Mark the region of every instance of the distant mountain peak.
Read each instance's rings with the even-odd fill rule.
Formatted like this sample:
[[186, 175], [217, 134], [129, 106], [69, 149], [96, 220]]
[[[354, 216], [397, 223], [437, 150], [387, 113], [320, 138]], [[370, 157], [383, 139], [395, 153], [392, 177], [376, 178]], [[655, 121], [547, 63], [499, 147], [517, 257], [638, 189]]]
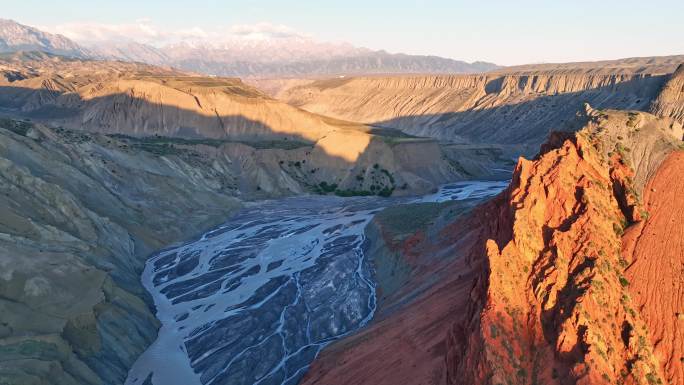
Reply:
[[106, 60], [119, 60], [175, 67], [183, 70], [219, 76], [244, 77], [308, 77], [350, 75], [418, 73], [435, 74], [485, 72], [498, 68], [495, 64], [482, 62], [471, 63], [435, 56], [396, 54], [354, 46], [348, 43], [321, 42], [307, 36], [293, 33], [255, 33], [235, 34], [207, 39], [187, 39], [161, 46], [155, 46], [131, 40], [89, 41], [85, 47], [59, 34], [52, 34], [9, 20], [0, 19], [0, 52], [37, 51], [72, 57]]
[[29, 26], [24, 25], [9, 19], [0, 19], [0, 52], [31, 51], [40, 51], [54, 54], [78, 57], [83, 58], [90, 56], [89, 52], [78, 44], [67, 38], [61, 35], [48, 33]]

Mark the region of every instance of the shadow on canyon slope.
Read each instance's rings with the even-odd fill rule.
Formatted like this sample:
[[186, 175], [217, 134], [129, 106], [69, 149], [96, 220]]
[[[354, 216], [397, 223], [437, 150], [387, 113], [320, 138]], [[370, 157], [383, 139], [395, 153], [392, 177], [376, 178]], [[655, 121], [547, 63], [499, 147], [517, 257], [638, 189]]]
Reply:
[[[20, 87], [0, 86], [0, 106], [7, 112], [53, 125], [62, 125], [71, 129], [110, 134], [115, 133], [137, 136], [168, 136], [195, 139], [201, 138], [255, 140], [285, 139], [311, 141], [294, 130], [298, 122], [293, 118], [288, 119], [282, 112], [277, 117], [280, 124], [291, 132], [262, 121], [239, 114], [220, 114], [215, 108], [203, 107], [196, 98], [197, 110], [193, 110], [168, 103], [154, 103], [130, 93], [118, 93], [86, 99], [77, 94], [45, 89], [35, 89]], [[321, 122], [321, 127], [326, 125], [318, 116], [282, 104], [294, 112], [295, 117], [304, 121], [303, 133], [314, 123]], [[243, 98], [245, 105], [262, 103], [266, 113], [274, 105], [273, 101], [255, 98], [253, 103], [247, 98]]]
[[[0, 343], [0, 383], [84, 383], [122, 383], [135, 359], [155, 338], [158, 325], [150, 308], [150, 302], [139, 280], [144, 261], [152, 250], [184, 240], [225, 221], [241, 205], [236, 198], [240, 179], [246, 179], [243, 165], [262, 147], [278, 153], [268, 159], [279, 175], [279, 155], [293, 148], [298, 160], [314, 146], [312, 138], [295, 132], [296, 122], [291, 122], [287, 132], [279, 132], [277, 127], [243, 116], [211, 116], [167, 105], [156, 105], [122, 93], [86, 101], [75, 94], [15, 87], [0, 87], [0, 113], [69, 128], [81, 128], [83, 133], [38, 125], [28, 128], [5, 121], [0, 122], [0, 232], [4, 238], [0, 242]], [[159, 135], [189, 139], [192, 150], [179, 155], [172, 147], [158, 147], [165, 152], [131, 149], [126, 138], [97, 135], [86, 132], [152, 137]], [[324, 145], [318, 152], [320, 160], [348, 169], [351, 163], [344, 156], [326, 155]], [[247, 142], [251, 148], [238, 143], [231, 147], [231, 157], [219, 152], [228, 140]], [[318, 139], [328, 135], [337, 128], [322, 121]], [[319, 118], [302, 111], [313, 133]], [[361, 157], [370, 141], [359, 141], [354, 149]], [[252, 167], [259, 178], [265, 178], [259, 167]], [[251, 189], [243, 195], [253, 198]]]
[[[440, 184], [472, 174], [468, 169], [481, 169], [468, 164], [464, 167], [448, 160], [434, 139], [416, 138], [397, 130], [344, 121], [308, 112], [256, 93], [245, 95], [221, 88], [191, 89], [165, 87], [149, 81], [133, 84], [117, 85], [119, 92], [90, 98], [77, 93], [7, 86], [0, 87], [0, 105], [6, 106], [6, 111], [20, 117], [29, 118], [55, 126], [90, 132], [130, 135], [136, 137], [167, 137], [191, 139], [196, 141], [215, 140], [211, 144], [223, 151], [222, 141], [239, 142], [260, 150], [274, 150], [267, 156], [270, 168], [276, 171], [289, 161], [299, 169], [309, 173], [300, 177], [310, 185], [326, 184], [336, 185], [346, 192], [365, 193], [382, 190], [384, 186], [401, 188], [405, 192], [424, 193]], [[310, 147], [308, 151], [296, 154], [299, 158], [274, 160], [275, 152]]]
[[[420, 115], [404, 116], [370, 123], [377, 126], [399, 129], [411, 134], [434, 137], [442, 140], [467, 143], [486, 143], [508, 145], [528, 145], [535, 152], [551, 131], [576, 131], [583, 122], [576, 119], [577, 111], [583, 111], [583, 103], [589, 103], [592, 107], [602, 109], [623, 109], [647, 111], [670, 75], [648, 75], [643, 77], [583, 91], [540, 96], [532, 100], [525, 100], [512, 104], [496, 105], [496, 97], [502, 90], [504, 77], [499, 77], [488, 81], [485, 87], [486, 94], [471, 110]], [[520, 94], [520, 100], [527, 95]]]
[[[251, 113], [257, 117], [250, 117], [240, 114], [223, 115], [210, 107], [203, 107], [196, 97], [198, 110], [183, 108], [171, 103], [160, 104], [126, 93], [119, 93], [86, 99], [77, 94], [44, 89], [35, 89], [20, 87], [0, 86], [0, 113], [22, 119], [27, 119], [52, 126], [93, 133], [120, 134], [136, 137], [169, 137], [209, 143], [213, 140], [240, 142], [262, 148], [267, 142], [275, 148], [290, 149], [305, 146], [314, 146], [319, 140], [336, 131], [352, 134], [391, 137], [407, 136], [393, 129], [372, 128], [361, 124], [340, 121], [313, 114], [270, 99], [253, 98], [254, 102], [244, 99], [241, 104], [254, 105], [264, 110]], [[340, 161], [351, 163], [349, 158], [335, 155], [340, 149], [333, 149], [330, 161]], [[339, 145], [353, 146], [362, 155], [365, 145], [357, 143], [344, 142]], [[274, 114], [270, 120], [269, 113]]]

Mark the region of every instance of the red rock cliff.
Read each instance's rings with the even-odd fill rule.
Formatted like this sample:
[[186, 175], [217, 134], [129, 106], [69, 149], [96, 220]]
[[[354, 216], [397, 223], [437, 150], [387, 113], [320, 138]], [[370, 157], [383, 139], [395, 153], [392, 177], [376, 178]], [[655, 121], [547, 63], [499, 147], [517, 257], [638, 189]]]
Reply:
[[[396, 248], [411, 273], [406, 288], [421, 288], [418, 295], [398, 295], [391, 310], [380, 305], [379, 316], [369, 328], [327, 349], [313, 364], [303, 384], [453, 384], [464, 385], [533, 384], [683, 384], [682, 359], [684, 336], [679, 329], [684, 318], [682, 273], [684, 264], [684, 194], [684, 154], [665, 156], [680, 144], [678, 131], [672, 129], [672, 121], [644, 113], [593, 110], [587, 106], [587, 126], [577, 133], [553, 134], [535, 160], [520, 159], [509, 187], [494, 199], [442, 227], [435, 238], [412, 236], [410, 246]], [[644, 191], [644, 204], [638, 196]]]
[[631, 172], [619, 154], [604, 155], [601, 142], [586, 129], [577, 134], [554, 138], [551, 142], [561, 143], [557, 149], [549, 150], [536, 160], [520, 160], [510, 186], [495, 205], [499, 220], [480, 254], [471, 262], [483, 266], [472, 291], [466, 321], [455, 324], [447, 338], [447, 356], [448, 384], [650, 384], [663, 382], [664, 377], [654, 353], [646, 325], [628, 291], [628, 280], [624, 275], [626, 263], [621, 256], [621, 237], [625, 226], [640, 219], [638, 207], [631, 185]]

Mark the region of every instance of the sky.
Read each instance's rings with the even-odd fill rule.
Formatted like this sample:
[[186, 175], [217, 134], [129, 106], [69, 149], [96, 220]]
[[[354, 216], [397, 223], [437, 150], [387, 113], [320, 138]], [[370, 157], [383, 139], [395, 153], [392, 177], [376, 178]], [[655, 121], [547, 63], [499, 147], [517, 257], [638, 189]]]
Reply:
[[56, 1], [34, 0], [0, 0], [2, 11], [0, 16], [81, 40], [94, 36], [100, 38], [125, 36], [139, 41], [159, 45], [173, 38], [200, 38], [211, 39], [221, 35], [250, 33], [306, 36], [320, 41], [347, 42], [357, 46], [411, 54], [427, 54], [468, 61], [482, 60], [504, 65], [613, 59], [625, 57], [684, 54], [684, 0], [654, 0], [650, 1], [576, 0], [572, 1], [512, 0], [469, 1], [451, 0], [347, 0], [343, 1], [207, 0], [66, 0]]

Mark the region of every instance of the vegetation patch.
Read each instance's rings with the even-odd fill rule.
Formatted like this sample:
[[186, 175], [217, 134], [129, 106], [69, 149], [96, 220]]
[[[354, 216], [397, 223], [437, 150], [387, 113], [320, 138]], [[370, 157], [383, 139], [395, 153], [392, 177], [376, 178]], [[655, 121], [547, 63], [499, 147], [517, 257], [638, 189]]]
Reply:
[[335, 195], [343, 197], [362, 196], [370, 196], [375, 195], [375, 193], [371, 191], [363, 190], [355, 190], [351, 189], [341, 190], [338, 189], [334, 191]]
[[0, 118], [0, 127], [2, 127], [17, 134], [22, 136], [26, 136], [28, 132], [33, 126], [33, 124], [27, 121], [16, 120], [8, 118]]
[[92, 141], [92, 135], [88, 133], [80, 131], [77, 131], [66, 129], [60, 126], [61, 127], [52, 128], [53, 131], [60, 135], [60, 137], [71, 143], [76, 143], [76, 144], [89, 142]]
[[637, 123], [638, 113], [634, 112], [629, 112], [628, 117], [627, 126], [631, 128], [633, 128], [635, 127]]
[[387, 176], [391, 184], [394, 185], [395, 181], [394, 178], [389, 171], [383, 168], [380, 171]]
[[434, 221], [446, 208], [450, 207], [455, 203], [451, 202], [436, 203], [431, 202], [427, 203], [419, 203], [394, 206], [383, 210], [374, 217], [383, 227], [387, 231], [393, 234], [403, 234], [414, 233], [419, 230], [424, 229]]
[[321, 194], [332, 193], [330, 192], [335, 192], [338, 186], [338, 185], [334, 183], [330, 184], [324, 181], [318, 184], [315, 188], [316, 192]]
[[51, 343], [33, 340], [26, 340], [17, 343], [0, 346], [0, 359], [7, 361], [29, 358], [35, 358], [45, 360], [58, 360], [60, 355], [57, 345]]
[[110, 134], [109, 137], [114, 138], [128, 142], [134, 147], [160, 155], [178, 154], [176, 146], [188, 146], [205, 145], [217, 148], [225, 144], [234, 143], [238, 143], [246, 145], [256, 149], [279, 149], [290, 150], [305, 147], [312, 147], [311, 143], [300, 141], [287, 140], [286, 138], [282, 140], [243, 141], [223, 139], [201, 138], [193, 139], [176, 137], [156, 136], [136, 137], [123, 134]]
[[[338, 196], [344, 197], [361, 196], [371, 196], [390, 197], [396, 189], [395, 180], [391, 173], [376, 163], [372, 167], [370, 171], [370, 175], [364, 175], [365, 169], [355, 176], [356, 186], [352, 188], [344, 189], [339, 189], [336, 183], [321, 182], [313, 187], [314, 192], [321, 194], [333, 193]], [[372, 184], [366, 188], [363, 182], [367, 180], [369, 177]], [[301, 164], [297, 165], [298, 162], [290, 165], [300, 168]], [[403, 184], [403, 189], [409, 188], [407, 184]]]
[[[234, 141], [234, 142], [243, 144], [252, 147], [256, 149], [275, 149], [292, 150], [307, 147], [311, 147], [314, 145], [310, 142], [290, 140], [285, 139], [283, 140], [274, 140], [252, 141]], [[223, 141], [226, 142], [232, 142], [230, 141]]]

